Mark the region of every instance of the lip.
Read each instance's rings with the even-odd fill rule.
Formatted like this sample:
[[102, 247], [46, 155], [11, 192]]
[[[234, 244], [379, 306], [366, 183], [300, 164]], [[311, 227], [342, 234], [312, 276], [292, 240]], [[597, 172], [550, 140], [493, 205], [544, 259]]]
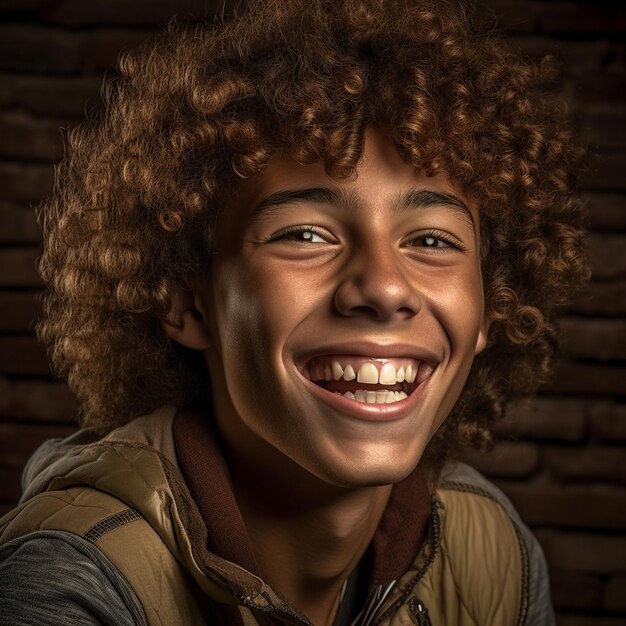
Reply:
[[298, 370], [300, 377], [307, 388], [312, 394], [332, 408], [346, 415], [359, 420], [374, 422], [388, 422], [402, 419], [412, 412], [418, 403], [424, 388], [430, 380], [432, 375], [417, 386], [413, 392], [405, 399], [389, 404], [363, 403], [351, 400], [342, 395], [328, 391], [309, 380]]
[[350, 417], [360, 420], [374, 422], [388, 422], [402, 419], [408, 415], [414, 410], [420, 399], [424, 389], [432, 377], [432, 373], [428, 378], [418, 385], [415, 389], [407, 398], [390, 404], [362, 403], [349, 399], [341, 395], [326, 390], [309, 380], [304, 374], [304, 367], [313, 358], [324, 355], [341, 354], [349, 354], [383, 359], [387, 357], [405, 357], [427, 362], [433, 366], [433, 374], [440, 360], [431, 350], [413, 345], [396, 343], [392, 344], [385, 344], [360, 341], [356, 342], [326, 344], [300, 356], [295, 364], [299, 375], [307, 389], [317, 398], [339, 412]]

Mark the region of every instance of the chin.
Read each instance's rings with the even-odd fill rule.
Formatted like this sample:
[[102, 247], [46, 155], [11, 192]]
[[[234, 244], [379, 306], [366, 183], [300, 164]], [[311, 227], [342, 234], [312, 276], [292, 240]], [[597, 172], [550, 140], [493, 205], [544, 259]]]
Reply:
[[402, 462], [398, 462], [398, 455], [377, 455], [375, 459], [364, 460], [361, 455], [357, 462], [352, 459], [337, 459], [337, 462], [319, 467], [312, 471], [308, 470], [325, 482], [338, 487], [349, 488], [355, 488], [374, 487], [393, 484], [400, 482], [410, 475], [418, 464], [421, 457], [413, 455]]

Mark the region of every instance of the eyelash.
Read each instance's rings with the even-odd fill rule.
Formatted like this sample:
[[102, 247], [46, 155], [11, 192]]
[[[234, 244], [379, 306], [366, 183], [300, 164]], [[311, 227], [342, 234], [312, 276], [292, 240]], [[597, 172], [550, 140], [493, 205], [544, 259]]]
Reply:
[[[285, 229], [273, 235], [266, 239], [266, 243], [272, 242], [285, 239], [288, 239], [289, 235], [296, 235], [308, 232], [319, 236], [328, 241], [328, 237], [326, 232], [313, 225], [300, 225], [298, 226], [293, 226]], [[303, 240], [297, 240], [297, 243], [307, 243]]]
[[458, 240], [446, 232], [435, 229], [415, 236], [411, 236], [406, 240], [409, 244], [414, 241], [419, 240], [423, 240], [427, 238], [432, 238], [444, 242], [447, 246], [423, 246], [423, 247], [440, 251], [449, 247], [459, 251], [465, 251], [465, 246]]
[[[419, 240], [423, 240], [427, 238], [432, 238], [440, 241], [446, 244], [445, 246], [422, 246], [426, 248], [441, 251], [449, 247], [462, 252], [466, 249], [462, 243], [448, 233], [440, 230], [433, 229], [425, 233], [420, 234], [408, 239], [407, 244]], [[273, 235], [266, 239], [267, 243], [288, 239], [290, 235], [300, 235], [307, 232], [317, 235], [328, 241], [328, 236], [327, 232], [313, 225], [299, 225], [287, 228]], [[297, 240], [297, 243], [307, 243], [303, 240]]]

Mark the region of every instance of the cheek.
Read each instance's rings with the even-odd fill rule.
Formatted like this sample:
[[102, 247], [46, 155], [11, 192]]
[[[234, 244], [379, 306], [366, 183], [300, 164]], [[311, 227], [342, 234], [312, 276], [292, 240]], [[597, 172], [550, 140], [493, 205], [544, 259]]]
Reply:
[[457, 277], [448, 283], [446, 289], [440, 290], [436, 298], [442, 322], [450, 343], [451, 357], [458, 358], [473, 357], [479, 332], [481, 328], [483, 317], [484, 299], [481, 275], [476, 271]]
[[220, 335], [253, 336], [253, 341], [263, 341], [263, 347], [271, 354], [276, 351], [277, 344], [286, 342], [290, 336], [298, 332], [299, 325], [310, 316], [312, 312], [326, 309], [322, 301], [326, 298], [329, 287], [328, 272], [307, 272], [305, 268], [266, 258], [261, 255], [253, 255], [233, 264], [222, 266], [217, 273], [215, 284], [215, 307]]
[[454, 406], [465, 384], [474, 359], [476, 346], [483, 319], [483, 300], [482, 281], [479, 273], [469, 273], [464, 276], [449, 282], [446, 290], [439, 290], [435, 305], [440, 327], [445, 334], [447, 343], [445, 392], [441, 399], [441, 403], [436, 412], [437, 417], [431, 431], [431, 435], [446, 418]]
[[264, 328], [271, 317], [264, 315], [267, 298], [264, 282], [257, 280], [246, 280], [246, 275], [237, 264], [218, 268], [215, 278], [215, 294], [214, 298], [215, 330], [219, 338], [225, 369], [232, 360], [239, 361], [246, 355], [248, 360], [252, 359], [263, 346], [265, 336], [267, 332]]
[[281, 374], [280, 364], [284, 345], [297, 322], [299, 316], [297, 291], [289, 289], [278, 273], [269, 271], [265, 268], [241, 264], [220, 267], [215, 276], [214, 316], [215, 320], [214, 330], [218, 339], [225, 379], [233, 400], [246, 396], [254, 396], [253, 401], [257, 401], [271, 393], [272, 386]]

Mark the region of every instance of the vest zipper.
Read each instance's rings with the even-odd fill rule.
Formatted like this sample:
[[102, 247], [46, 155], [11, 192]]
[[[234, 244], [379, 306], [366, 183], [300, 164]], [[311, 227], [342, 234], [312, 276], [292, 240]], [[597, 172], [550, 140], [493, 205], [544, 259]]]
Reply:
[[409, 611], [417, 626], [432, 626], [432, 624], [428, 614], [428, 610], [421, 600], [414, 598], [410, 598], [408, 605]]
[[[401, 606], [417, 583], [429, 569], [438, 551], [440, 532], [440, 521], [437, 509], [441, 506], [441, 502], [435, 501], [432, 508], [432, 537], [430, 543], [431, 550], [427, 559], [409, 584], [401, 597], [383, 611], [384, 605], [391, 593], [395, 588], [398, 581], [393, 581], [385, 586], [381, 585], [377, 586], [369, 596], [365, 605], [350, 626], [378, 626]], [[428, 610], [422, 602], [415, 598], [410, 598], [407, 603], [410, 613], [416, 621], [417, 626], [432, 626], [428, 613]]]
[[238, 594], [235, 596], [239, 601], [241, 605], [253, 610], [280, 618], [288, 617], [291, 624], [295, 623], [307, 626], [312, 626], [311, 622], [302, 614], [288, 607], [275, 605], [267, 593], [263, 592], [261, 594], [268, 604], [264, 606], [259, 605], [253, 601], [250, 597], [246, 597]]

